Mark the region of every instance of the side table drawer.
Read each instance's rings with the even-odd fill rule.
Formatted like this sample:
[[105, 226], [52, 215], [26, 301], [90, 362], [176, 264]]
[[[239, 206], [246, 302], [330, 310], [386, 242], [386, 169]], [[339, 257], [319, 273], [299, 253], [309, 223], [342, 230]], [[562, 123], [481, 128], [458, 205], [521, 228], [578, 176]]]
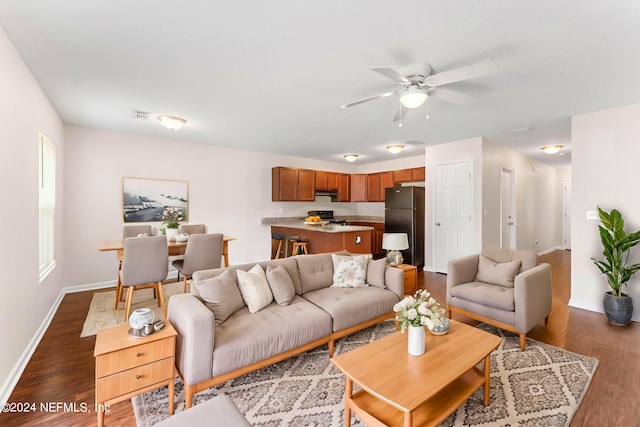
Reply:
[[174, 360], [173, 356], [159, 361], [140, 366], [112, 375], [97, 379], [96, 396], [96, 402], [102, 402], [111, 399], [168, 379], [173, 378]]
[[96, 377], [100, 378], [138, 366], [169, 357], [174, 356], [174, 337], [139, 345], [134, 347], [127, 348], [102, 355], [96, 359]]

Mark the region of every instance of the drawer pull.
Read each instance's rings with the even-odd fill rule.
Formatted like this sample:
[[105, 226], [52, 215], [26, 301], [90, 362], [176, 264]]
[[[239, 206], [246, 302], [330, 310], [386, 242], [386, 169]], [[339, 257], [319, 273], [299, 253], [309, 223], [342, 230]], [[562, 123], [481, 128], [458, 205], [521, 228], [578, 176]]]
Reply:
[[136, 379], [139, 380], [141, 377], [141, 375], [136, 375]]
[[142, 354], [143, 353], [137, 352], [136, 355], [138, 357], [140, 357]]

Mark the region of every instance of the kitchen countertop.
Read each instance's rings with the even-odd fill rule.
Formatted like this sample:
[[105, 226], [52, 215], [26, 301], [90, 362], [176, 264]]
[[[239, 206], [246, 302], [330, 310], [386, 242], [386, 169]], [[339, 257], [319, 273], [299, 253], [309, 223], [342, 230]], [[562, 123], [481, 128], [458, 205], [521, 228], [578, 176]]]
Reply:
[[[262, 225], [268, 225], [288, 226], [292, 224], [301, 224], [305, 221], [306, 217], [272, 217], [270, 218], [261, 218]], [[345, 220], [351, 222], [364, 222], [371, 223], [384, 224], [385, 220], [384, 216], [335, 216], [334, 219], [337, 220]], [[309, 227], [315, 227], [314, 225]]]
[[363, 231], [372, 231], [374, 227], [362, 226], [342, 225], [333, 223], [329, 223], [324, 225], [310, 225], [304, 224], [303, 220], [299, 220], [295, 222], [280, 223], [278, 224], [271, 224], [273, 226], [291, 228], [309, 231], [321, 232], [326, 233], [339, 233]]

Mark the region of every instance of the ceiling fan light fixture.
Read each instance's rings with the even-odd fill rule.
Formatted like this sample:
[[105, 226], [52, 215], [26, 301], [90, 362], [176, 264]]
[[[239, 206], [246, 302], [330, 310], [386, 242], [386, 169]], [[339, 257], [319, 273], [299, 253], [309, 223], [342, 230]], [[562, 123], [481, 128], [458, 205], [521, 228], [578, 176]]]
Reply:
[[385, 147], [390, 153], [395, 154], [401, 152], [404, 147], [403, 145], [390, 145], [386, 147]]
[[343, 156], [346, 161], [350, 162], [354, 162], [358, 157], [358, 155], [354, 154], [347, 154]]
[[186, 125], [186, 120], [182, 118], [173, 116], [162, 115], [158, 117], [158, 119], [162, 125], [169, 129], [173, 130], [177, 130], [181, 128], [185, 123]]
[[427, 91], [423, 89], [417, 85], [412, 85], [404, 92], [400, 95], [399, 99], [403, 106], [409, 109], [419, 108], [427, 99], [428, 97]]
[[551, 146], [545, 146], [541, 148], [542, 151], [548, 154], [555, 154], [559, 152], [563, 147], [563, 145], [553, 145]]

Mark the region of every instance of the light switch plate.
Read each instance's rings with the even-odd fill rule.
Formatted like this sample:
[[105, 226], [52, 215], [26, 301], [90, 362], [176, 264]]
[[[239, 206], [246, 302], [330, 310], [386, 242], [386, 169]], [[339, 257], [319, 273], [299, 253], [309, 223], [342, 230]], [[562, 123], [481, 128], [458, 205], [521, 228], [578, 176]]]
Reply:
[[596, 211], [587, 211], [586, 214], [586, 219], [589, 220], [598, 220], [598, 216]]

